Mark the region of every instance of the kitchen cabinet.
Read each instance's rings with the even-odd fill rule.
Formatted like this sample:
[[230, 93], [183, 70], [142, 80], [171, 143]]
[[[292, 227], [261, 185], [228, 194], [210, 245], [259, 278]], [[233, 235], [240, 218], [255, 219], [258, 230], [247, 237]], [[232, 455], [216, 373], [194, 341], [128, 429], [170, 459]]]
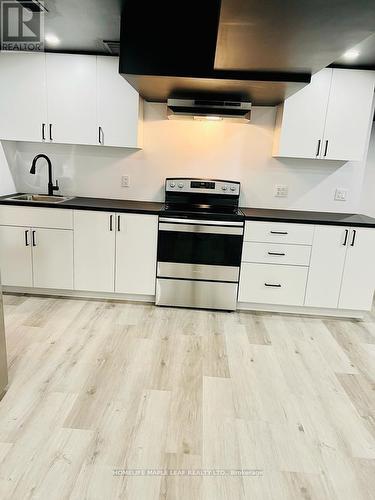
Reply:
[[155, 295], [156, 265], [158, 217], [151, 215], [85, 211], [75, 210], [74, 215], [74, 262], [75, 278], [74, 289], [81, 290], [103, 292], [112, 292], [128, 294]]
[[158, 217], [153, 215], [133, 214], [118, 214], [116, 221], [117, 230], [116, 239], [116, 268], [115, 291], [121, 293], [151, 295], [155, 295], [156, 269], [158, 225]]
[[139, 95], [118, 73], [118, 58], [77, 54], [27, 53], [4, 53], [0, 53], [0, 71], [2, 76], [0, 83], [0, 139], [20, 141], [48, 142], [90, 145], [99, 145], [140, 148], [142, 143], [143, 105]]
[[8, 286], [33, 287], [31, 241], [30, 228], [7, 226], [0, 226], [0, 264], [2, 284]]
[[97, 144], [96, 109], [96, 57], [83, 55], [55, 54], [46, 54], [46, 81], [47, 87], [48, 121], [47, 140], [58, 143], [81, 144]]
[[10, 286], [64, 289], [73, 289], [73, 236], [72, 231], [66, 230], [4, 226], [0, 226], [0, 258], [3, 284]]
[[45, 129], [47, 121], [47, 105], [45, 97], [46, 90], [45, 73], [45, 53], [34, 54], [15, 52], [1, 52], [0, 57], [0, 139], [5, 140], [42, 142], [43, 123]]
[[139, 118], [142, 113], [142, 102], [137, 91], [119, 74], [119, 62], [118, 58], [111, 57], [97, 56], [97, 81], [98, 139], [99, 143], [106, 146], [128, 147], [137, 148], [141, 147], [142, 129], [142, 120]]
[[273, 152], [273, 156], [350, 161], [359, 161], [363, 159], [366, 153], [369, 132], [372, 120], [375, 76], [375, 72], [370, 71], [325, 68], [313, 76], [310, 84], [289, 98], [278, 108], [276, 122]]
[[32, 251], [33, 273], [33, 286], [37, 288], [73, 289], [73, 232], [69, 230], [33, 228], [31, 230]]
[[74, 215], [74, 288], [78, 290], [108, 292], [114, 292], [115, 254], [115, 246], [116, 238], [114, 222], [115, 214], [107, 212], [85, 211], [75, 210]]
[[375, 272], [373, 264], [373, 257], [375, 253], [375, 230], [370, 228], [360, 228], [325, 226], [318, 226], [315, 231], [306, 295], [305, 306], [360, 310], [371, 310], [375, 282]]

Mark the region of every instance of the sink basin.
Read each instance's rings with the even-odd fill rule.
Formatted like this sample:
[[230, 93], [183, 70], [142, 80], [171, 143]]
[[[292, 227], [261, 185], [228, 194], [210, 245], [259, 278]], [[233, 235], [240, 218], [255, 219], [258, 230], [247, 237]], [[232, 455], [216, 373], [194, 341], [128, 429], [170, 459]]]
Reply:
[[18, 195], [7, 198], [5, 199], [10, 201], [12, 200], [16, 201], [20, 201], [40, 203], [53, 203], [55, 204], [70, 200], [73, 197], [55, 196], [42, 195], [30, 194], [20, 194], [22, 195]]

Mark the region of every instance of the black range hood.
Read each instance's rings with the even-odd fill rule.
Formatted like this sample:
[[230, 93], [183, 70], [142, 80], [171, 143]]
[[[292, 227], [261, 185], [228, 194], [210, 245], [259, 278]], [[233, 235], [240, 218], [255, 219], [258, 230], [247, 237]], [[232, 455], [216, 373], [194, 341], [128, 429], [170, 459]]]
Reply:
[[328, 65], [349, 47], [369, 36], [372, 30], [372, 19], [375, 14], [375, 2], [367, 0], [338, 0], [334, 2], [319, 0], [291, 0], [287, 2], [250, 0], [192, 0], [188, 2], [125, 0], [122, 14], [121, 27], [120, 73], [149, 101], [164, 102], [169, 98], [204, 99], [212, 98], [225, 100], [250, 101], [254, 105], [276, 105], [311, 81], [311, 74]]

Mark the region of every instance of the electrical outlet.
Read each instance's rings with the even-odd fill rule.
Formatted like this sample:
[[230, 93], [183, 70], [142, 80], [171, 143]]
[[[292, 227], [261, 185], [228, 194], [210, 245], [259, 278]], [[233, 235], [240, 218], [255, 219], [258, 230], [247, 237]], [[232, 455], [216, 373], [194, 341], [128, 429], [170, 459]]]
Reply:
[[123, 175], [121, 178], [121, 187], [130, 187], [130, 177], [127, 175]]
[[288, 185], [275, 185], [274, 188], [274, 196], [277, 197], [288, 197], [288, 192], [289, 188]]
[[347, 199], [348, 194], [348, 190], [344, 188], [336, 188], [334, 199], [336, 201], [346, 201]]

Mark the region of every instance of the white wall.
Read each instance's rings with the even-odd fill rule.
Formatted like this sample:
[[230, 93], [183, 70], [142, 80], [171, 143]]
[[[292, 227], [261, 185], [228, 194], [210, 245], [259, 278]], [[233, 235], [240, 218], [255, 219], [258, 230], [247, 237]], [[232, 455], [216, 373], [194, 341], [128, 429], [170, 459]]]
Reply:
[[16, 192], [16, 188], [13, 179], [9, 166], [12, 162], [12, 156], [14, 159], [15, 149], [15, 143], [5, 143], [5, 141], [3, 145], [0, 141], [0, 196]]
[[[250, 124], [240, 124], [224, 122], [170, 121], [166, 119], [166, 108], [163, 104], [147, 103], [145, 107], [145, 134], [143, 151], [114, 148], [22, 143], [16, 143], [16, 157], [11, 166], [18, 191], [45, 192], [46, 188], [47, 170], [41, 159], [37, 176], [29, 175], [30, 164], [35, 154], [43, 152], [49, 155], [53, 163], [55, 176], [60, 180], [61, 194], [116, 198], [163, 201], [163, 181], [169, 176], [197, 176], [238, 180], [242, 182], [242, 197], [241, 202], [243, 206], [287, 208], [310, 210], [349, 212], [358, 211], [365, 167], [365, 163], [348, 163], [328, 161], [287, 159], [279, 160], [271, 156], [275, 111], [274, 107], [254, 107]], [[274, 184], [289, 184], [289, 197], [285, 199], [273, 197]], [[349, 188], [349, 197], [347, 202], [335, 202], [333, 198], [336, 187]], [[131, 187], [120, 188], [120, 175], [130, 175]]]
[[370, 143], [366, 165], [364, 178], [363, 189], [361, 200], [360, 211], [375, 218], [375, 122], [374, 122], [371, 136]]

